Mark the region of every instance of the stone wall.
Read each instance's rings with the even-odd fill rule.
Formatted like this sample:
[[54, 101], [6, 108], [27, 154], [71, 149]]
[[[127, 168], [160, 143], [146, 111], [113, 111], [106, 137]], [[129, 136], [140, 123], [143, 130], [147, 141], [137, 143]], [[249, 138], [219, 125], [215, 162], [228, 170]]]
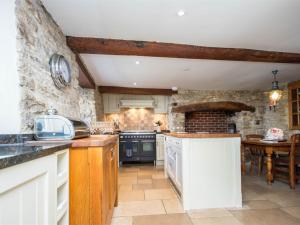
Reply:
[[80, 112], [80, 118], [86, 122], [91, 125], [92, 124], [97, 121], [101, 121], [104, 120], [104, 116], [102, 100], [101, 94], [96, 90], [92, 89], [86, 89], [80, 88], [79, 96], [80, 96], [79, 100]]
[[[21, 101], [20, 105], [21, 111], [21, 132], [24, 133], [32, 132], [34, 118], [38, 115], [44, 114], [49, 107], [53, 107], [58, 110], [59, 114], [67, 117], [78, 118], [89, 120], [95, 117], [95, 105], [94, 90], [84, 90], [78, 86], [78, 66], [75, 60], [75, 56], [67, 46], [65, 36], [61, 30], [39, 0], [16, 0], [17, 33], [18, 71], [20, 79]], [[62, 54], [69, 61], [72, 74], [72, 81], [70, 86], [61, 90], [57, 89], [52, 80], [49, 68], [49, 60], [53, 53]]]
[[[257, 109], [254, 113], [248, 112], [240, 112], [231, 117], [229, 122], [236, 122], [237, 128], [243, 136], [250, 133], [265, 134], [269, 128], [276, 127], [283, 130], [286, 138], [288, 138], [291, 134], [300, 132], [299, 130], [289, 130], [288, 125], [288, 95], [287, 86], [283, 84], [283, 95], [276, 108], [277, 111], [269, 110], [269, 106], [268, 93], [261, 91], [204, 91], [199, 91], [179, 90], [178, 94], [172, 96], [171, 103], [183, 104], [210, 101], [238, 101], [253, 106]], [[171, 105], [169, 108], [169, 126], [171, 130], [178, 131], [184, 131], [185, 117], [183, 113], [171, 113]]]
[[96, 89], [94, 93], [95, 103], [96, 117], [96, 121], [104, 121], [104, 108], [102, 94], [97, 90]]
[[[199, 102], [216, 101], [235, 101], [244, 103], [250, 105], [254, 106], [257, 110], [253, 113], [249, 112], [244, 112], [236, 113], [235, 116], [231, 117], [229, 122], [235, 122], [237, 126], [237, 130], [243, 135], [251, 133], [255, 133], [262, 134], [264, 131], [263, 122], [264, 114], [266, 110], [266, 106], [264, 100], [264, 96], [263, 92], [257, 91], [220, 91], [202, 90], [198, 91], [184, 90], [179, 90], [178, 94], [171, 97], [171, 103], [186, 104]], [[169, 111], [169, 125], [171, 130], [178, 131], [184, 131], [185, 117], [184, 113], [171, 113], [171, 105]]]
[[[274, 127], [282, 129], [284, 133], [286, 138], [295, 133], [299, 133], [300, 131], [300, 130], [290, 130], [289, 128], [288, 107], [288, 94], [287, 85], [284, 85], [283, 89], [283, 93], [282, 97], [278, 103], [278, 105], [275, 110], [276, 111], [272, 110], [266, 109], [263, 119], [264, 123], [264, 130], [265, 132], [270, 128]], [[266, 92], [264, 95], [264, 103], [267, 107], [268, 103], [268, 96]]]

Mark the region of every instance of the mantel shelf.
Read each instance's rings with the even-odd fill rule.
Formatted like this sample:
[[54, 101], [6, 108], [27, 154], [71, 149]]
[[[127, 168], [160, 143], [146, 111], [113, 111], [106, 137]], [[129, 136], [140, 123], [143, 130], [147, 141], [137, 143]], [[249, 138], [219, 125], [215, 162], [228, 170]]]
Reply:
[[247, 105], [243, 103], [238, 102], [226, 101], [219, 101], [217, 102], [202, 102], [190, 104], [175, 106], [172, 108], [172, 112], [178, 113], [182, 113], [200, 111], [218, 111], [235, 112], [248, 111], [253, 112], [255, 111], [255, 107]]

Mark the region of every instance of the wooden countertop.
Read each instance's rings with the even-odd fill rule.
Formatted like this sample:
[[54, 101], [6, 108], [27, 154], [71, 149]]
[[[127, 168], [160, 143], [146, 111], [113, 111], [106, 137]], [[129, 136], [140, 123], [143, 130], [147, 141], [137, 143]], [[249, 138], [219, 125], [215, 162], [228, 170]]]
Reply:
[[237, 133], [236, 134], [224, 133], [177, 133], [173, 132], [175, 133], [165, 133], [165, 135], [180, 138], [226, 138], [237, 137], [241, 137], [241, 135]]
[[91, 135], [90, 137], [86, 138], [72, 140], [72, 148], [81, 147], [102, 147], [107, 145], [113, 143], [117, 142], [118, 138], [118, 135]]

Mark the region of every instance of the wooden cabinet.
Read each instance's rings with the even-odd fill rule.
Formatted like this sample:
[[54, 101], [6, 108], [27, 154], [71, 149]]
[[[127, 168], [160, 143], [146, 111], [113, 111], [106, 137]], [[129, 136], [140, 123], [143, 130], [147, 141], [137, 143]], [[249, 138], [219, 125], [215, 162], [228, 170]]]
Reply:
[[112, 217], [114, 206], [117, 206], [117, 178], [118, 172], [117, 163], [118, 153], [116, 144], [110, 144], [103, 147], [72, 148], [70, 152], [70, 225], [109, 225]]
[[48, 224], [67, 225], [69, 224], [68, 213], [68, 160], [68, 150], [64, 150], [50, 155], [0, 170], [0, 225], [15, 224], [28, 224], [33, 225]]
[[300, 129], [300, 81], [296, 81], [296, 82], [291, 83], [288, 85], [288, 89], [289, 115], [289, 128], [292, 129]]
[[104, 109], [104, 113], [119, 113], [120, 111], [120, 95], [116, 94], [103, 94], [103, 101]]
[[[122, 100], [129, 99], [133, 101], [136, 100], [136, 101], [149, 100], [149, 98], [148, 94], [147, 96], [143, 95], [131, 95], [111, 94], [107, 94], [106, 92], [103, 96], [104, 113], [108, 114], [111, 113], [120, 113], [120, 101]], [[157, 113], [167, 113], [168, 111], [168, 107], [169, 97], [167, 96], [153, 95], [154, 96], [150, 96], [150, 98], [154, 100], [154, 112]]]

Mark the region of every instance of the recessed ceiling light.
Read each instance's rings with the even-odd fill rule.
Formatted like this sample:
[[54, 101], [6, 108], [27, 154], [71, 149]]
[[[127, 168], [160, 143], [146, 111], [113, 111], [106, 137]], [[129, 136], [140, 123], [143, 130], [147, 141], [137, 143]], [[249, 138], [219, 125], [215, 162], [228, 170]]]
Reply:
[[179, 15], [180, 17], [185, 15], [185, 11], [183, 10], [179, 10], [177, 13], [178, 17]]
[[132, 84], [135, 86], [138, 84], [135, 82]]
[[138, 61], [134, 62], [138, 65], [140, 64], [140, 61]]

